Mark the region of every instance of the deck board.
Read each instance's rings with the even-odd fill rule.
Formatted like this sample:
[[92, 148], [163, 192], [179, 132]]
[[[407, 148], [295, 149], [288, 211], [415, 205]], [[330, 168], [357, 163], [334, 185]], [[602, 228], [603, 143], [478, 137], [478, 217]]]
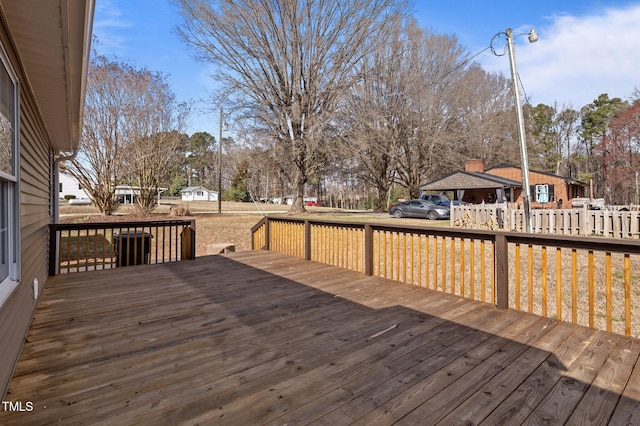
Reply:
[[34, 411], [27, 413], [0, 412], [0, 424], [312, 424], [501, 424], [542, 423], [567, 424], [638, 422], [640, 375], [640, 341], [516, 311], [498, 310], [494, 306], [271, 252], [251, 251], [203, 257], [190, 261], [159, 265], [147, 265], [58, 276], [49, 280], [35, 316], [6, 399], [10, 401], [33, 401]]

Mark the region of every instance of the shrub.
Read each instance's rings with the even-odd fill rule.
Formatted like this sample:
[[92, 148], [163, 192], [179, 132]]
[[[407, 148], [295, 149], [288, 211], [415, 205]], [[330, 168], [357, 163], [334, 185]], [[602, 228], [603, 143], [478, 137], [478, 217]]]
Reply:
[[173, 216], [190, 216], [191, 214], [189, 206], [186, 204], [179, 204], [177, 205], [173, 205], [170, 210], [170, 214]]

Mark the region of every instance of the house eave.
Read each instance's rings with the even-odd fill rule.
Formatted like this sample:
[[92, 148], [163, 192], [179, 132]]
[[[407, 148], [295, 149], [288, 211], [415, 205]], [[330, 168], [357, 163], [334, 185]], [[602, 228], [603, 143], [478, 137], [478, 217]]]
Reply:
[[55, 150], [69, 152], [79, 147], [82, 130], [83, 111], [89, 63], [95, 0], [0, 0], [1, 14], [18, 54], [23, 73], [27, 79], [20, 84], [28, 87], [33, 96], [49, 137], [51, 147]]

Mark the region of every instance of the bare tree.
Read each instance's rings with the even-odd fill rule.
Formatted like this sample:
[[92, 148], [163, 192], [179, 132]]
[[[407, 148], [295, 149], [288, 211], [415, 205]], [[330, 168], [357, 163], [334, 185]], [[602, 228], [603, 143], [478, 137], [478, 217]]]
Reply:
[[[413, 119], [415, 94], [421, 91], [418, 86], [421, 86], [419, 69], [410, 69], [408, 64], [413, 53], [410, 48], [408, 39], [418, 31], [413, 20], [399, 22], [392, 27], [392, 35], [385, 44], [380, 44], [374, 51], [364, 57], [359, 66], [359, 72], [363, 77], [359, 83], [353, 86], [341, 105], [339, 117], [340, 132], [343, 149], [334, 153], [335, 164], [343, 164], [353, 160], [357, 161], [360, 177], [376, 189], [376, 210], [381, 211], [386, 209], [387, 196], [395, 174], [398, 153], [399, 139], [405, 137], [405, 131], [410, 125], [408, 121]], [[414, 31], [409, 35], [407, 25]]]
[[189, 111], [187, 104], [178, 104], [172, 91], [164, 75], [144, 70], [132, 70], [130, 85], [130, 97], [126, 119], [130, 125], [131, 133], [128, 139], [126, 162], [127, 160], [129, 183], [140, 187], [140, 191], [136, 199], [136, 204], [142, 214], [148, 214], [156, 207], [158, 191], [162, 183], [168, 181], [169, 167], [182, 141], [181, 132], [184, 128], [185, 119]]
[[187, 110], [186, 106], [177, 104], [164, 76], [145, 70], [138, 70], [125, 63], [109, 59], [103, 56], [97, 56], [92, 61], [89, 73], [84, 115], [83, 139], [77, 157], [62, 167], [80, 182], [102, 214], [108, 215], [114, 213], [118, 206], [114, 191], [118, 184], [127, 183], [140, 186], [141, 192], [137, 200], [144, 213], [154, 208], [158, 186], [168, 170], [172, 155], [180, 144], [179, 131]]
[[122, 83], [129, 71], [126, 65], [110, 60], [103, 56], [93, 58], [89, 72], [84, 113], [84, 124], [81, 143], [77, 157], [73, 161], [62, 163], [62, 168], [76, 178], [102, 214], [109, 215], [117, 210], [117, 202], [115, 196], [115, 187], [124, 174], [123, 159], [123, 148], [129, 133], [128, 124], [124, 119], [127, 108], [126, 88]]
[[389, 25], [397, 16], [403, 5], [400, 0], [194, 0], [176, 0], [185, 20], [179, 31], [186, 41], [196, 48], [200, 58], [218, 65], [219, 69], [218, 77], [228, 93], [239, 98], [258, 124], [286, 149], [287, 159], [294, 166], [296, 195], [290, 211], [304, 211], [303, 197], [305, 184], [321, 165], [324, 159], [323, 133], [340, 98], [358, 77], [354, 69], [364, 55], [380, 41], [385, 39]]
[[510, 81], [501, 75], [488, 73], [476, 64], [471, 64], [460, 76], [456, 84], [449, 93], [449, 100], [452, 119], [449, 123], [448, 130], [450, 134], [450, 152], [445, 156], [449, 159], [445, 167], [447, 171], [460, 169], [466, 160], [472, 158], [480, 158], [488, 165], [494, 165], [503, 162], [512, 162], [519, 157], [519, 146], [515, 137], [515, 121], [513, 111], [513, 97], [510, 86]]
[[130, 168], [129, 182], [139, 187], [139, 193], [135, 200], [140, 214], [148, 214], [157, 206], [159, 191], [164, 182], [168, 181], [170, 166], [174, 160], [177, 148], [181, 141], [181, 135], [177, 130], [172, 131], [155, 133], [145, 136], [139, 136], [128, 150], [131, 157], [127, 163]]
[[418, 188], [431, 173], [441, 174], [451, 162], [452, 131], [451, 126], [455, 122], [456, 114], [451, 105], [451, 94], [457, 83], [467, 61], [468, 53], [459, 43], [455, 36], [437, 34], [431, 31], [413, 28], [414, 35], [408, 37], [409, 59], [407, 66], [409, 72], [401, 77], [412, 80], [413, 89], [410, 93], [412, 114], [403, 127], [402, 137], [398, 138], [398, 150], [397, 161], [398, 179], [413, 198], [418, 196]]
[[458, 43], [455, 37], [436, 34], [419, 28], [412, 19], [392, 27], [392, 33], [387, 42], [363, 61], [361, 72], [367, 77], [353, 89], [344, 109], [346, 118], [343, 133], [353, 154], [359, 158], [365, 174], [378, 191], [378, 210], [384, 209], [389, 188], [393, 181], [401, 183], [408, 191], [411, 197], [417, 197], [418, 187], [431, 172], [442, 173], [443, 167], [451, 164], [452, 158], [451, 126], [456, 113], [452, 106], [452, 92], [463, 72], [467, 53]]
[[418, 188], [421, 183], [460, 168], [466, 159], [479, 156], [490, 163], [509, 158], [509, 154], [518, 150], [510, 135], [512, 97], [507, 80], [502, 76], [487, 73], [475, 64], [470, 64], [466, 51], [453, 36], [443, 35], [419, 28], [411, 18], [393, 28], [393, 35], [381, 46], [361, 63], [364, 80], [351, 90], [342, 110], [341, 131], [350, 155], [358, 159], [362, 176], [378, 190], [378, 210], [386, 208], [388, 190], [393, 182], [400, 183], [412, 197], [418, 197]]

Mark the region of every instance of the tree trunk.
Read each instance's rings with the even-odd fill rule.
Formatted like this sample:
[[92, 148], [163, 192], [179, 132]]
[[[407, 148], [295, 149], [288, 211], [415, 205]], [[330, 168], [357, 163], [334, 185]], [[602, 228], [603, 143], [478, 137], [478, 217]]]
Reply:
[[296, 192], [294, 195], [293, 203], [289, 211], [291, 213], [301, 213], [305, 212], [304, 199], [304, 188], [306, 181], [306, 179], [303, 173], [299, 171], [296, 177]]
[[382, 212], [387, 211], [388, 208], [387, 203], [387, 199], [389, 188], [383, 188], [382, 186], [378, 186], [377, 189], [378, 197], [376, 211], [378, 212]]

